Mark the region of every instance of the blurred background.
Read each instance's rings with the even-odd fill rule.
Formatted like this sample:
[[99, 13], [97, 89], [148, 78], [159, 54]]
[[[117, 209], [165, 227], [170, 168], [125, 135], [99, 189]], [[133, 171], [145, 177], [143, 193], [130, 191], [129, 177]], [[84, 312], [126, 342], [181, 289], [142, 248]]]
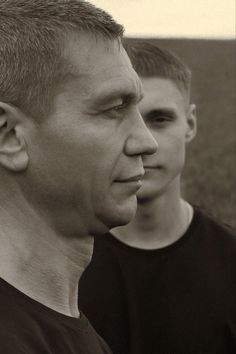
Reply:
[[125, 35], [132, 41], [143, 39], [156, 43], [161, 47], [171, 50], [179, 56], [189, 66], [193, 73], [192, 90], [192, 101], [197, 104], [198, 134], [195, 140], [188, 146], [186, 167], [183, 176], [183, 193], [186, 199], [192, 203], [201, 207], [216, 218], [236, 228], [236, 89], [236, 58], [235, 35], [235, 0], [117, 0], [89, 0], [94, 4], [110, 12], [116, 20], [124, 25], [126, 30]]

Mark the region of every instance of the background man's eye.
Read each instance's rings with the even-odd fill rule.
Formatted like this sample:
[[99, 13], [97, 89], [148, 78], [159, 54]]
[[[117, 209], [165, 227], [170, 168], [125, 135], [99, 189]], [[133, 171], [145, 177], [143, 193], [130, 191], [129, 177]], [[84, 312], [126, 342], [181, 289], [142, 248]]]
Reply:
[[155, 119], [158, 121], [162, 122], [167, 120], [167, 118], [163, 116], [164, 117], [156, 117]]
[[168, 117], [164, 116], [155, 116], [153, 117], [152, 117], [151, 121], [158, 123], [162, 123], [166, 122], [170, 120]]

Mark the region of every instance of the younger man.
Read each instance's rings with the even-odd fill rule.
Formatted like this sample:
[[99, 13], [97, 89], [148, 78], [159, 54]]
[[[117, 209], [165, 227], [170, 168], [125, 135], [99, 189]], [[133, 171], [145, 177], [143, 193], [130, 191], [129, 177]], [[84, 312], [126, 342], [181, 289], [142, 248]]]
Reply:
[[159, 150], [152, 156], [143, 157], [145, 174], [142, 187], [138, 193], [138, 208], [136, 216], [130, 224], [124, 227], [113, 229], [112, 233], [95, 240], [94, 254], [91, 263], [81, 279], [79, 297], [80, 305], [98, 331], [109, 343], [115, 354], [199, 354], [236, 353], [236, 237], [223, 226], [216, 222], [181, 198], [180, 185], [181, 173], [184, 168], [186, 143], [190, 142], [196, 134], [195, 106], [190, 103], [190, 71], [178, 58], [169, 52], [145, 42], [126, 47], [134, 67], [141, 79], [144, 90], [144, 97], [139, 106], [142, 115], [151, 132], [158, 142]]

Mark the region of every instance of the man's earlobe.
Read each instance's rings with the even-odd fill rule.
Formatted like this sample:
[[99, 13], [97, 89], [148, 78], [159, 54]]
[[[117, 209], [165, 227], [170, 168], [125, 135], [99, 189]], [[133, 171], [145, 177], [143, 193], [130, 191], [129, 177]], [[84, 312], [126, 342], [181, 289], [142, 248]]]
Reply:
[[193, 140], [197, 133], [197, 127], [196, 110], [196, 106], [195, 104], [191, 104], [189, 107], [189, 109], [187, 115], [187, 123], [188, 127], [186, 133], [186, 143], [187, 143]]
[[9, 170], [16, 172], [20, 172], [26, 169], [28, 165], [29, 161], [28, 153], [27, 152], [27, 148], [24, 137], [23, 130], [24, 116], [22, 112], [13, 106], [6, 103], [0, 102], [0, 165]]

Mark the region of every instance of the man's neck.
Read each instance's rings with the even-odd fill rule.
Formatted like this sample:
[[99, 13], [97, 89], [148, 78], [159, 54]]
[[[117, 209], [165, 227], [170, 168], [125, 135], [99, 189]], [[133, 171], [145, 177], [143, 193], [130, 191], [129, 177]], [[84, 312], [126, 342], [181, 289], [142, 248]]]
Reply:
[[189, 204], [180, 198], [180, 194], [178, 190], [174, 190], [166, 193], [155, 198], [138, 203], [138, 209], [135, 218], [126, 226], [120, 227], [112, 230], [112, 233], [121, 241], [131, 246], [146, 249], [156, 249], [168, 246], [178, 240], [186, 231], [192, 219], [192, 209]]
[[84, 235], [71, 238], [59, 235], [53, 230], [28, 206], [22, 201], [21, 208], [11, 206], [9, 212], [6, 205], [0, 209], [0, 240], [1, 244], [0, 253], [0, 276], [23, 293], [46, 306], [66, 315], [76, 317], [79, 315], [77, 298], [78, 294], [78, 284], [80, 276], [90, 260], [93, 246], [93, 241], [92, 237]]

